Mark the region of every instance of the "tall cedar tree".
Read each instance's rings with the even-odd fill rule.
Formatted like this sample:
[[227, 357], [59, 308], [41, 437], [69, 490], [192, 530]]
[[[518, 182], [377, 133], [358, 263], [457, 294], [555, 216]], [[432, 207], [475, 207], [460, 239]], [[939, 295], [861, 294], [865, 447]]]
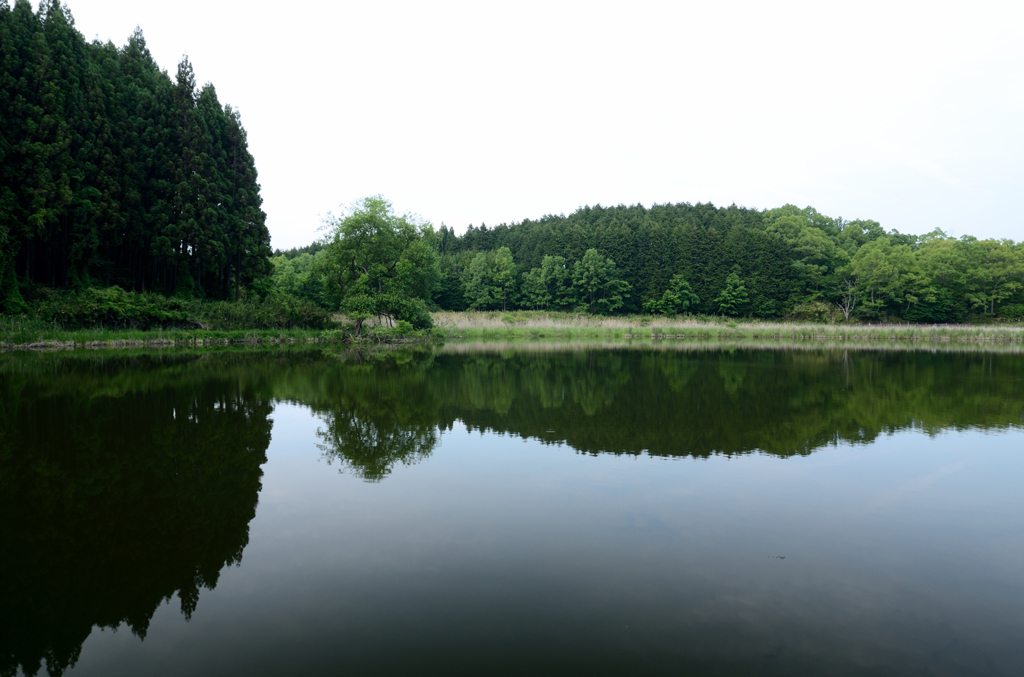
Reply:
[[26, 284], [62, 287], [116, 285], [126, 289], [197, 297], [238, 298], [243, 288], [261, 284], [271, 272], [269, 239], [253, 160], [237, 110], [220, 105], [212, 84], [198, 89], [189, 59], [183, 59], [173, 81], [154, 61], [138, 28], [121, 49], [109, 43], [87, 42], [77, 30], [68, 9], [55, 0], [45, 0], [35, 13], [27, 0], [0, 0], [0, 312], [25, 309], [21, 293]]

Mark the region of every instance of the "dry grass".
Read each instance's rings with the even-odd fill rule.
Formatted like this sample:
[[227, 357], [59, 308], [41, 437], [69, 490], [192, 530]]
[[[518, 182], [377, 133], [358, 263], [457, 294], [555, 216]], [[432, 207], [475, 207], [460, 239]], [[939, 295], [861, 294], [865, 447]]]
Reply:
[[623, 350], [647, 352], [694, 353], [739, 350], [802, 351], [883, 352], [907, 351], [949, 354], [977, 353], [1024, 354], [1024, 344], [1017, 342], [872, 342], [864, 341], [842, 342], [829, 340], [811, 341], [720, 340], [613, 340], [591, 339], [545, 340], [494, 339], [454, 341], [446, 343], [438, 349], [441, 353], [452, 354], [562, 353], [567, 352], [584, 352], [594, 350]]
[[433, 314], [436, 332], [447, 339], [512, 338], [657, 338], [775, 340], [823, 340], [1003, 342], [1024, 342], [1024, 325], [980, 325], [976, 326], [819, 324], [748, 320], [732, 320], [714, 317], [666, 317], [639, 315], [608, 317], [537, 311], [493, 312], [439, 312]]

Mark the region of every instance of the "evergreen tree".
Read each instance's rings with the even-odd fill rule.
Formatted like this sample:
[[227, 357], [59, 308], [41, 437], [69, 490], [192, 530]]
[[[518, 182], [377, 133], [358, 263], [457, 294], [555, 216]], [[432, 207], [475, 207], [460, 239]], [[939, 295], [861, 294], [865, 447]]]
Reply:
[[729, 274], [726, 279], [725, 287], [715, 300], [718, 305], [719, 312], [723, 315], [730, 316], [739, 316], [749, 304], [749, 299], [745, 286], [743, 285], [737, 272], [734, 271]]
[[45, 0], [35, 13], [26, 0], [0, 0], [0, 279], [0, 311], [22, 309], [18, 286], [26, 282], [61, 287], [111, 284], [140, 291], [158, 290], [190, 296], [239, 297], [240, 287], [254, 287], [270, 275], [269, 243], [254, 165], [237, 112], [220, 104], [211, 84], [198, 90], [189, 60], [182, 60], [174, 82], [154, 63], [138, 28], [123, 48], [84, 41], [66, 7], [56, 0]]

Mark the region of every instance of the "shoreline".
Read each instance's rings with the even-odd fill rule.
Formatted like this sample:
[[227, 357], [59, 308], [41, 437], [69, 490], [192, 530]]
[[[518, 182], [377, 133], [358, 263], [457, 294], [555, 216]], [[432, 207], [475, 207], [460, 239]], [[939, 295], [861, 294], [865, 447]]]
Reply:
[[260, 330], [156, 329], [147, 330], [98, 328], [69, 330], [29, 328], [0, 331], [0, 352], [35, 350], [204, 348], [213, 346], [278, 345], [345, 343], [356, 345], [412, 345], [428, 343], [507, 340], [536, 342], [586, 340], [639, 341], [743, 341], [759, 343], [816, 342], [832, 343], [932, 345], [950, 344], [1015, 345], [1024, 343], [1024, 324], [926, 325], [902, 324], [863, 324], [763, 321], [713, 317], [597, 316], [535, 311], [475, 312], [433, 312], [434, 328], [404, 335], [384, 331], [353, 338], [350, 329], [340, 322], [332, 329], [264, 329]]
[[713, 317], [615, 316], [609, 317], [551, 313], [534, 311], [434, 313], [434, 333], [447, 340], [504, 339], [512, 338], [537, 339], [601, 338], [629, 340], [672, 340], [845, 341], [884, 341], [1002, 343], [1024, 342], [1024, 324], [937, 325], [933, 324], [829, 324], [807, 321], [769, 321]]
[[1024, 347], [1024, 328], [1012, 336], [940, 336], [894, 335], [885, 336], [800, 333], [776, 334], [736, 332], [718, 333], [705, 332], [674, 334], [651, 333], [571, 332], [524, 335], [520, 334], [480, 332], [371, 340], [346, 341], [344, 337], [302, 337], [254, 336], [243, 338], [196, 337], [192, 338], [114, 338], [102, 340], [67, 340], [51, 339], [27, 343], [0, 342], [0, 353], [93, 350], [121, 350], [144, 349], [281, 346], [348, 343], [353, 345], [401, 347], [435, 343], [439, 344], [466, 345], [477, 343], [503, 343], [507, 345], [569, 344], [602, 341], [618, 343], [679, 344], [743, 344], [750, 347], [783, 347], [787, 344], [813, 348], [815, 343], [821, 347], [855, 344], [861, 348], [879, 347], [924, 348], [951, 347]]

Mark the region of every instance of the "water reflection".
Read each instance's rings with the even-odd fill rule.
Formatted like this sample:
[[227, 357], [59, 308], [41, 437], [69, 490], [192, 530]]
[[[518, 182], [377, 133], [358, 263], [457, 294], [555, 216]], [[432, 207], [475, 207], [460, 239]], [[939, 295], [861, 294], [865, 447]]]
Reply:
[[300, 372], [291, 387], [295, 399], [318, 410], [339, 434], [324, 435], [324, 449], [332, 458], [347, 459], [356, 468], [369, 468], [368, 479], [381, 479], [394, 460], [422, 459], [436, 441], [429, 431], [448, 428], [457, 420], [475, 430], [497, 432], [569, 445], [582, 453], [647, 454], [666, 457], [763, 452], [779, 456], [806, 455], [827, 444], [869, 442], [884, 434], [913, 427], [934, 434], [947, 429], [1020, 427], [1024, 395], [1024, 359], [1016, 355], [843, 351], [726, 350], [712, 352], [621, 350], [456, 353], [378, 354], [368, 363], [333, 365], [335, 378], [313, 377], [304, 389]]
[[824, 350], [770, 351], [731, 347], [519, 350], [512, 347], [338, 354], [316, 349], [220, 354], [100, 355], [58, 354], [3, 356], [0, 366], [0, 675], [38, 672], [44, 660], [52, 675], [73, 665], [91, 628], [125, 625], [142, 638], [158, 605], [177, 594], [186, 618], [197, 608], [201, 588], [214, 588], [225, 565], [240, 563], [255, 512], [272, 424], [273, 402], [289, 401], [309, 408], [318, 415], [317, 439], [323, 459], [368, 482], [381, 482], [400, 464], [411, 465], [429, 458], [444, 432], [460, 421], [472, 431], [500, 433], [570, 446], [580, 453], [702, 457], [760, 451], [777, 456], [806, 455], [836, 442], [862, 443], [908, 427], [934, 434], [947, 429], [1003, 429], [1024, 427], [1024, 358], [1018, 354]]
[[19, 665], [27, 675], [37, 674], [44, 659], [51, 675], [60, 674], [75, 662], [93, 626], [115, 628], [123, 623], [137, 636], [144, 637], [157, 606], [176, 594], [186, 618], [195, 610], [202, 588], [214, 588], [223, 567], [240, 562], [255, 511], [271, 428], [269, 397], [244, 390], [228, 372], [187, 372], [194, 359], [157, 368], [144, 359], [118, 363], [43, 360], [56, 369], [45, 376], [8, 369], [0, 380], [0, 567], [0, 675], [14, 675]]

